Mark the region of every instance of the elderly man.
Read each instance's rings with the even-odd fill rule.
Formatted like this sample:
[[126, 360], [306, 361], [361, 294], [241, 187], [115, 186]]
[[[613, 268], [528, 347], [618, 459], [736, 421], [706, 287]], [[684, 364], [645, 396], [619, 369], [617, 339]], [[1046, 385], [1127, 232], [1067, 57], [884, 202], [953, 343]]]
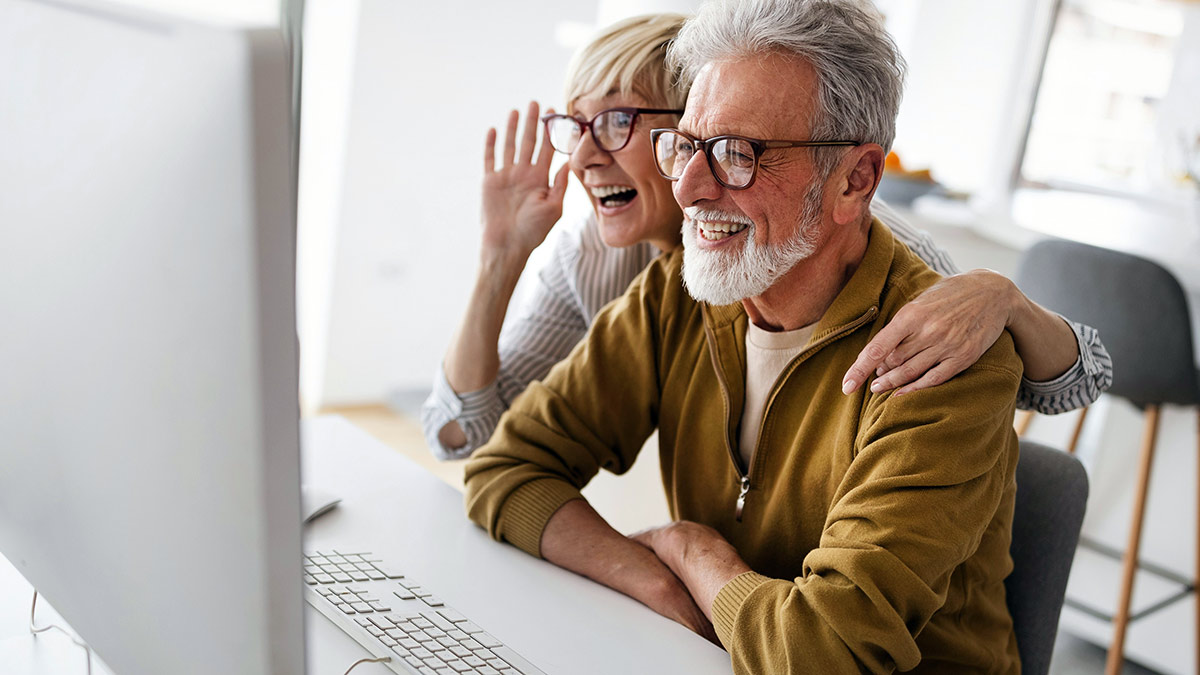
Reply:
[[[586, 340], [541, 383], [532, 383], [467, 469], [467, 510], [491, 535], [618, 590], [724, 644], [738, 673], [890, 671], [1012, 673], [1020, 667], [1004, 596], [1018, 451], [1011, 421], [1022, 369], [1007, 333], [964, 374], [938, 387], [898, 396], [865, 388], [844, 396], [841, 377], [863, 347], [903, 305], [939, 278], [870, 215], [869, 207], [894, 130], [902, 79], [901, 59], [875, 17], [849, 0], [747, 0], [707, 6], [682, 30], [671, 55], [695, 79], [679, 129], [654, 131], [655, 158], [686, 214], [683, 250], [662, 256], [598, 316]], [[664, 485], [675, 522], [628, 538], [611, 529], [578, 492], [600, 468], [623, 473], [657, 426]]]

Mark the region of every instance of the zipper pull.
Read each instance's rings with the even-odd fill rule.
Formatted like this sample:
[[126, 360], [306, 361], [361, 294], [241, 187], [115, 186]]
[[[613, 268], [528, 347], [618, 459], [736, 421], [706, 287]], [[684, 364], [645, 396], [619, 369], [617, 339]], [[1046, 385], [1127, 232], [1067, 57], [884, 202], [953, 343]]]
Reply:
[[747, 494], [751, 487], [749, 479], [747, 476], [742, 476], [740, 482], [740, 492], [737, 499], [735, 514], [735, 519], [737, 522], [741, 522], [744, 507]]

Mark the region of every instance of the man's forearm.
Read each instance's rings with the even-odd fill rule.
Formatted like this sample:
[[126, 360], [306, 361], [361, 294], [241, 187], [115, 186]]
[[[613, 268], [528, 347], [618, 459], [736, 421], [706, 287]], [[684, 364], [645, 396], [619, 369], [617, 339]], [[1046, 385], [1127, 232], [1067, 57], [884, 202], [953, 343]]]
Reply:
[[716, 638], [711, 625], [689, 594], [685, 586], [649, 548], [617, 532], [583, 498], [567, 502], [557, 510], [547, 523], [541, 538], [541, 554], [546, 560], [625, 594], [715, 642]]

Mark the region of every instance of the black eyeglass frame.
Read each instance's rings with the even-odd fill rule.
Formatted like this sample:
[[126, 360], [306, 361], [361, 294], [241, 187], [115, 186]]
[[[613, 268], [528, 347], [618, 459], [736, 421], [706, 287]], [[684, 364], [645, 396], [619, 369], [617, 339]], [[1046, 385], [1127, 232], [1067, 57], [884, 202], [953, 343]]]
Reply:
[[[673, 177], [664, 172], [658, 156], [658, 139], [662, 134], [670, 132], [681, 136], [689, 140], [693, 147], [693, 155], [702, 152], [705, 157], [712, 176], [720, 185], [731, 190], [744, 190], [752, 186], [756, 180], [760, 157], [767, 149], [809, 147], [835, 147], [840, 146], [855, 147], [863, 144], [858, 141], [842, 140], [820, 141], [801, 141], [756, 139], [734, 135], [721, 135], [706, 139], [699, 139], [676, 128], [657, 128], [651, 130], [650, 137], [655, 166], [660, 175], [671, 181], [678, 181], [682, 176]], [[732, 185], [721, 179], [715, 169], [709, 148], [720, 141], [729, 139], [743, 141], [749, 144], [753, 150], [753, 163], [750, 179], [745, 185], [738, 186]]]
[[[542, 115], [539, 119], [543, 124], [548, 138], [551, 138], [549, 124], [557, 119], [568, 119], [576, 123], [580, 129], [580, 142], [584, 133], [591, 133], [593, 140], [598, 148], [609, 153], [616, 152], [626, 147], [633, 135], [639, 116], [646, 114], [669, 114], [682, 115], [685, 111], [681, 109], [668, 109], [629, 107], [617, 107], [606, 109], [598, 112], [589, 120], [584, 121], [575, 116], [557, 113]], [[620, 146], [612, 149], [605, 148], [600, 142], [593, 130], [593, 125], [599, 116], [614, 112], [629, 113], [632, 117], [627, 136]], [[551, 144], [555, 151], [568, 155], [572, 152], [561, 150]]]

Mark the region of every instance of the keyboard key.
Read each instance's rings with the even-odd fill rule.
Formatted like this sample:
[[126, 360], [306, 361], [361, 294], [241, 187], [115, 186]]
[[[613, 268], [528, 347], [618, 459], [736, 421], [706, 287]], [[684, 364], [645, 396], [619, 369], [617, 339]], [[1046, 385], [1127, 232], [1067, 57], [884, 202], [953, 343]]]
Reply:
[[373, 565], [375, 569], [389, 579], [400, 579], [404, 578], [404, 575], [394, 568], [381, 561], [374, 561]]
[[420, 630], [417, 626], [410, 621], [401, 621], [396, 624], [398, 628], [406, 633], [410, 634]]
[[413, 600], [417, 598], [411, 591], [402, 588], [394, 591], [394, 595], [402, 600]]
[[428, 667], [432, 668], [436, 668], [441, 667], [444, 662], [439, 659], [434, 657], [423, 659], [423, 663]]
[[450, 622], [455, 623], [468, 621], [465, 616], [453, 609], [447, 608], [438, 611], [437, 613]]
[[350, 605], [346, 604], [337, 604], [336, 607], [341, 610], [344, 614], [352, 615], [356, 613], [351, 607]]
[[473, 656], [469, 656], [462, 659], [465, 663], [475, 668], [483, 667], [487, 665], [483, 660], [477, 657]]
[[451, 647], [448, 650], [456, 656], [464, 659], [473, 656], [471, 651], [459, 645], [455, 645]]
[[398, 640], [400, 646], [405, 648], [411, 650], [419, 648], [420, 644], [415, 640], [409, 637], [405, 637]]
[[385, 635], [384, 631], [373, 625], [371, 625], [366, 627], [367, 631], [373, 636], [377, 638], [381, 636]]
[[435, 626], [427, 619], [422, 616], [412, 619], [412, 623], [418, 627], [424, 629], [431, 628]]
[[384, 635], [382, 636], [377, 636], [384, 645], [390, 648], [398, 645], [398, 642], [390, 637]]
[[523, 658], [510, 648], [504, 645], [493, 648], [493, 652], [509, 664], [513, 668], [517, 670], [530, 669], [530, 664]]
[[316, 590], [320, 595], [324, 596], [328, 596], [333, 594], [332, 588], [324, 586], [316, 588]]
[[457, 626], [448, 620], [438, 612], [422, 612], [421, 616], [433, 623], [437, 627], [442, 630], [447, 632], [457, 630]]
[[335, 581], [342, 583], [350, 583], [354, 581], [350, 576], [343, 572], [338, 571], [332, 574]]
[[485, 647], [490, 649], [494, 649], [503, 645], [504, 644], [486, 632], [481, 632], [472, 635], [473, 638]]
[[509, 667], [507, 663], [501, 659], [494, 656], [491, 658], [486, 660], [487, 665], [499, 669], [506, 669]]
[[455, 630], [448, 631], [448, 636], [461, 643], [466, 640], [471, 639], [468, 635], [460, 630], [455, 629]]
[[383, 632], [392, 638], [397, 640], [406, 639], [405, 635], [400, 629], [392, 627], [394, 628], [387, 629]]
[[431, 595], [424, 597], [419, 596], [425, 603], [431, 607], [442, 607], [444, 604], [442, 600], [439, 597]]
[[368, 575], [370, 579], [375, 580], [383, 580], [387, 579], [386, 575], [373, 568], [367, 570], [363, 570], [364, 573]]
[[304, 582], [308, 585], [317, 585], [319, 582], [315, 577], [310, 574], [304, 574]]
[[457, 628], [468, 634], [482, 633], [484, 630], [477, 625], [469, 621], [458, 623]]
[[362, 572], [363, 571], [355, 570], [349, 573], [352, 579], [356, 581], [364, 582], [370, 580], [369, 576]]
[[390, 607], [384, 605], [381, 601], [377, 600], [371, 600], [368, 604], [376, 611], [382, 612], [386, 612], [390, 611]]
[[368, 617], [356, 617], [354, 621], [365, 628], [373, 625]]
[[414, 585], [412, 586], [408, 586], [409, 591], [418, 597], [422, 597], [431, 595], [433, 594], [422, 587], [418, 585]]
[[437, 638], [437, 642], [447, 649], [457, 646], [457, 641], [452, 638], [448, 636], [442, 636], [444, 637]]
[[394, 625], [385, 617], [377, 614], [369, 617], [371, 622], [381, 630], [385, 631]]
[[423, 660], [431, 657], [434, 655], [429, 650], [423, 647], [419, 647], [415, 649], [411, 649], [413, 656], [417, 658]]
[[313, 576], [319, 583], [324, 584], [331, 584], [335, 582], [335, 579], [331, 575], [324, 573], [318, 573]]
[[352, 608], [356, 611], [360, 613], [370, 613], [374, 611], [367, 603], [361, 602], [354, 602], [350, 603]]
[[489, 666], [486, 665], [480, 668], [477, 668], [477, 672], [481, 675], [499, 675], [499, 671]]
[[455, 672], [460, 673], [466, 672], [472, 670], [472, 667], [460, 660], [456, 660], [447, 663]]
[[452, 653], [448, 650], [442, 650], [434, 653], [435, 657], [439, 658], [442, 662], [448, 663], [452, 661], [459, 661], [458, 657]]

